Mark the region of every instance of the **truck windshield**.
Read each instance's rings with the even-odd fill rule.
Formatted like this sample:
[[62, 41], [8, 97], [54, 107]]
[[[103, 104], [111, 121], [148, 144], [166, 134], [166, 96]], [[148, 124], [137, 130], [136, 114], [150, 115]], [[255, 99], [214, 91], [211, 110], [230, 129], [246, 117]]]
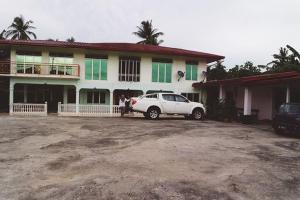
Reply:
[[292, 104], [290, 105], [282, 105], [280, 108], [280, 113], [288, 113], [295, 114], [300, 113], [300, 105], [295, 105], [297, 104], [293, 105]]

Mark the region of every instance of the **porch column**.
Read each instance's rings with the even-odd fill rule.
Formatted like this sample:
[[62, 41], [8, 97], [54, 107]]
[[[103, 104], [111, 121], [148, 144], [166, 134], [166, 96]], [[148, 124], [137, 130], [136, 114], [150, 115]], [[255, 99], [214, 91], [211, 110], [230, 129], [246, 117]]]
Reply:
[[225, 99], [226, 95], [225, 97], [225, 93], [224, 86], [222, 85], [220, 85], [219, 90], [219, 100]]
[[13, 113], [13, 109], [14, 95], [14, 84], [10, 82], [9, 93], [9, 113], [12, 114]]
[[76, 115], [79, 114], [79, 92], [80, 90], [77, 86], [76, 88]]
[[291, 87], [287, 86], [286, 91], [286, 103], [290, 103], [290, 88]]
[[27, 96], [28, 92], [28, 88], [27, 85], [24, 85], [24, 103], [27, 103], [28, 101], [28, 97]]
[[68, 86], [64, 86], [63, 95], [63, 104], [67, 104], [69, 102], [67, 101], [68, 95]]
[[252, 99], [252, 95], [251, 90], [247, 87], [245, 88], [244, 97], [244, 115], [251, 115]]
[[113, 114], [113, 91], [110, 91], [110, 105], [109, 103], [110, 107], [110, 114]]

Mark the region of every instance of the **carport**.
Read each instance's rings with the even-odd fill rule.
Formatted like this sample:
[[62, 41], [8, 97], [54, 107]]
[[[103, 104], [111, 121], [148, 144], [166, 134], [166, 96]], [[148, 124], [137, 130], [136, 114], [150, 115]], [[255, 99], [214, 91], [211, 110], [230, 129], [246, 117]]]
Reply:
[[263, 120], [271, 120], [277, 112], [280, 105], [284, 103], [300, 103], [300, 72], [294, 71], [292, 72], [288, 72], [272, 74], [268, 74], [253, 76], [231, 79], [206, 81], [205, 83], [202, 82], [194, 83], [193, 87], [200, 89], [206, 88], [208, 99], [208, 103], [214, 99], [225, 99], [230, 97], [234, 99], [236, 107], [242, 110], [243, 115], [253, 115], [254, 112], [258, 113], [258, 119]]

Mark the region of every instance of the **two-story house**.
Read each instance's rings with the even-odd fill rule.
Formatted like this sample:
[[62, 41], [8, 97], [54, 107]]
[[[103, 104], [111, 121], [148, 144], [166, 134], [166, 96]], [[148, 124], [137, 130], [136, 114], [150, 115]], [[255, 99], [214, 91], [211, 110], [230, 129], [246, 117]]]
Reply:
[[[33, 41], [11, 40], [0, 40], [0, 109], [10, 111], [10, 113], [19, 112], [38, 112], [46, 108], [46, 112], [63, 112], [80, 113], [88, 110], [92, 112], [114, 112], [114, 107], [117, 103], [121, 94], [131, 97], [148, 93], [167, 91], [182, 94], [193, 101], [204, 101], [205, 95], [198, 89], [192, 87], [192, 82], [205, 82], [206, 64], [225, 58], [223, 56], [181, 49], [148, 45], [124, 43], [90, 43], [32, 40]], [[38, 106], [48, 102], [44, 107]], [[180, 75], [182, 71], [184, 76]]]

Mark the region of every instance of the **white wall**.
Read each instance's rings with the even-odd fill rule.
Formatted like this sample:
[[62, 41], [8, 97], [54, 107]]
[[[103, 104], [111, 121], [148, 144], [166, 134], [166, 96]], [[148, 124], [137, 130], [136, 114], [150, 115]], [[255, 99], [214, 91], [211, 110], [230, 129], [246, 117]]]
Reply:
[[[206, 62], [203, 60], [199, 60], [198, 73], [198, 80], [196, 81], [185, 80], [185, 77], [178, 81], [177, 71], [181, 71], [185, 72], [185, 60], [191, 60], [191, 58], [175, 57], [166, 56], [165, 58], [170, 58], [173, 60], [172, 67], [172, 83], [156, 83], [152, 82], [152, 57], [158, 57], [158, 55], [143, 54], [139, 54], [110, 52], [99, 52], [95, 51], [92, 53], [99, 53], [108, 55], [107, 73], [107, 80], [85, 80], [85, 66], [84, 62], [85, 58], [85, 51], [81, 49], [66, 49], [52, 48], [51, 50], [43, 48], [33, 47], [27, 47], [29, 48], [22, 47], [22, 50], [33, 50], [42, 52], [42, 62], [49, 62], [49, 51], [73, 53], [74, 57], [74, 64], [80, 64], [80, 80], [75, 80], [71, 81], [71, 84], [77, 86], [78, 89], [107, 89], [111, 91], [118, 89], [122, 89], [141, 90], [145, 93], [149, 90], [160, 90], [173, 91], [176, 93], [200, 93], [200, 90], [197, 90], [192, 87], [193, 82], [201, 81], [204, 77], [201, 77], [202, 71], [206, 71]], [[119, 59], [119, 55], [125, 55], [141, 56], [141, 67], [140, 82], [122, 82], [118, 81]], [[31, 83], [36, 84], [40, 82], [43, 84], [49, 81], [51, 85], [52, 84], [65, 82], [58, 79], [50, 79], [36, 78], [38, 79], [15, 78], [13, 82], [23, 83]], [[12, 48], [11, 55], [11, 60], [14, 62], [16, 54], [16, 49]], [[70, 81], [66, 81], [69, 85], [70, 85]], [[160, 54], [159, 57], [164, 57]]]
[[[270, 120], [272, 119], [273, 99], [272, 87], [260, 86], [258, 87], [250, 87], [250, 88], [252, 92], [252, 109], [257, 109], [259, 110], [258, 117], [259, 120], [266, 120], [264, 119]], [[243, 87], [239, 87], [237, 91], [236, 102], [236, 107], [241, 108], [243, 108], [244, 100], [244, 89]]]

